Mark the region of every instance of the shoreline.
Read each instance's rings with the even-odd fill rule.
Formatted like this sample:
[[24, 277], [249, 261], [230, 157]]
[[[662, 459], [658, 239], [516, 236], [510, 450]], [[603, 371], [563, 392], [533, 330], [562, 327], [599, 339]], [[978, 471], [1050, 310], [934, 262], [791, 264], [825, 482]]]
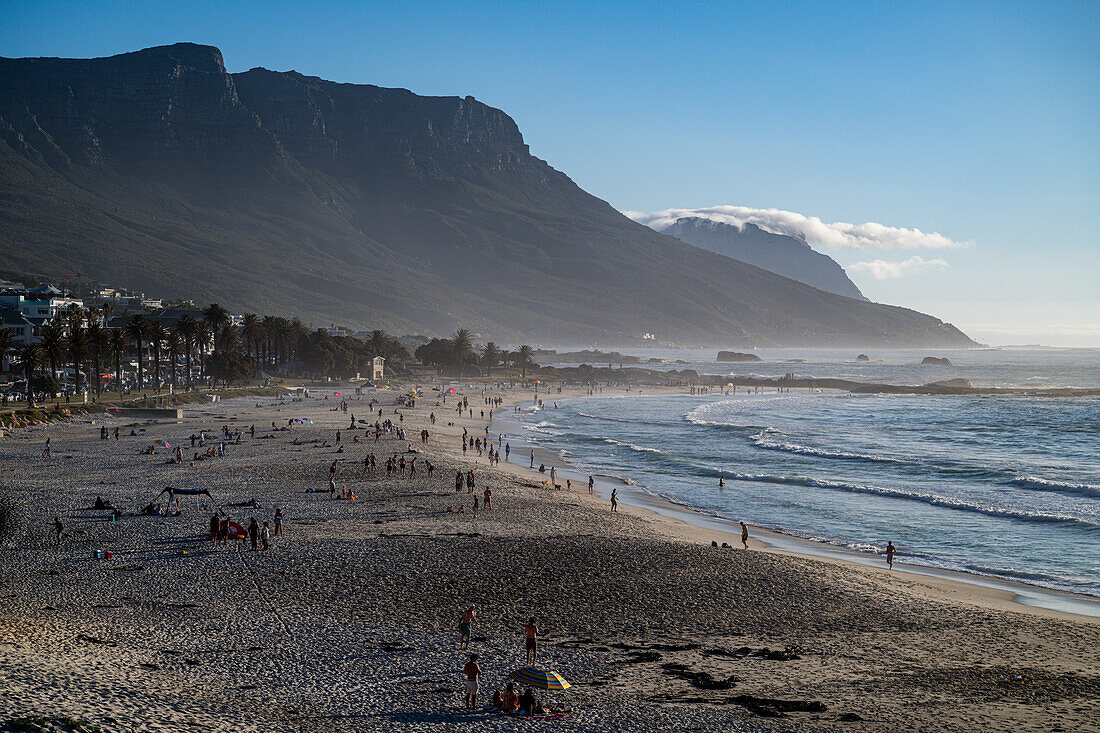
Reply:
[[[835, 563], [857, 569], [896, 574], [922, 581], [937, 596], [955, 598], [963, 591], [976, 603], [988, 607], [1100, 624], [1100, 598], [990, 575], [895, 561], [893, 570], [884, 567], [881, 556], [750, 524], [750, 545], [755, 540], [764, 545], [763, 551]], [[725, 542], [735, 549], [740, 548], [740, 531], [735, 521], [706, 513], [691, 506], [657, 495], [628, 478], [593, 473], [596, 488], [605, 500], [613, 486], [619, 487], [620, 507], [627, 507], [680, 539], [693, 542]], [[495, 415], [493, 419], [511, 430], [493, 429], [523, 446], [523, 454], [534, 448], [538, 464], [540, 454], [564, 465], [557, 475], [586, 485], [587, 477], [573, 462], [554, 450], [527, 440], [522, 421], [514, 414]], [[683, 394], [678, 388], [650, 388], [648, 393], [633, 396], [650, 396]], [[602, 395], [564, 394], [556, 401], [598, 399]], [[502, 467], [514, 466], [520, 476], [540, 473], [516, 463], [501, 463]], [[524, 402], [506, 399], [502, 407], [510, 407]], [[614, 391], [606, 397], [627, 397]]]

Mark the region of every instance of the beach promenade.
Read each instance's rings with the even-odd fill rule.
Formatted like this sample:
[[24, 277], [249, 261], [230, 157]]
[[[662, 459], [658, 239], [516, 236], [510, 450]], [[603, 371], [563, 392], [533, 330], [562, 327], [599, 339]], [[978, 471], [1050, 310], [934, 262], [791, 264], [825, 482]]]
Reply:
[[[401, 389], [371, 391], [358, 400], [337, 386], [300, 403], [258, 396], [183, 407], [183, 419], [163, 422], [95, 415], [74, 422], [12, 431], [0, 444], [0, 726], [21, 716], [69, 716], [110, 731], [249, 730], [259, 731], [502, 730], [534, 725], [563, 730], [1087, 731], [1100, 721], [1100, 625], [1094, 620], [1023, 607], [976, 586], [770, 551], [712, 548], [731, 539], [631, 508], [611, 515], [607, 502], [574, 481], [572, 492], [547, 487], [516, 450], [499, 469], [461, 446], [462, 431], [484, 439], [489, 415], [479, 388], [464, 391], [475, 416], [460, 417], [431, 390], [411, 409], [393, 404]], [[565, 717], [536, 723], [462, 708], [464, 652], [458, 649], [458, 619], [471, 604], [478, 612], [470, 651], [480, 655], [482, 703], [524, 662], [524, 623], [533, 615], [543, 630], [538, 658], [574, 684], [570, 690], [538, 694], [543, 705], [570, 709]], [[215, 508], [246, 526], [251, 518], [271, 523], [280, 508], [284, 530], [267, 551], [210, 543], [207, 525]], [[211, 496], [180, 496], [181, 516], [147, 516], [140, 511], [167, 486], [207, 489]], [[215, 446], [222, 426], [245, 433], [220, 456], [192, 463], [191, 435], [203, 430]], [[348, 427], [354, 420], [392, 420], [407, 432], [407, 440]], [[415, 448], [418, 475], [387, 477], [384, 462]], [[458, 470], [475, 472], [475, 493], [454, 492]], [[354, 492], [356, 500], [330, 499], [329, 474], [336, 460], [336, 486]], [[119, 506], [121, 519], [91, 508], [98, 495]], [[488, 393], [512, 403], [532, 400], [530, 390]], [[486, 486], [492, 489], [492, 510], [472, 511]], [[362, 459], [374, 452], [378, 469], [364, 474]], [[183, 446], [183, 464], [170, 463], [176, 445]], [[100, 441], [103, 424], [121, 437]], [[173, 448], [142, 453], [160, 439]], [[350, 397], [342, 412], [333, 390]], [[65, 527], [57, 542], [53, 517]]]

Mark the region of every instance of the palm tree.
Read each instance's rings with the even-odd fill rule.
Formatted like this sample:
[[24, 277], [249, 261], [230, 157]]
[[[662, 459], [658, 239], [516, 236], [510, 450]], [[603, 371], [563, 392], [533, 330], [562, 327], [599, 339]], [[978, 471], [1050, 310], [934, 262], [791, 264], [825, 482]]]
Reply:
[[[224, 326], [230, 322], [228, 311], [217, 303], [211, 303], [203, 312], [202, 322], [208, 327], [211, 334], [217, 336]], [[218, 345], [216, 341], [214, 345], [215, 351]]]
[[238, 328], [231, 324], [226, 324], [221, 330], [217, 340], [221, 347], [221, 351], [227, 352], [235, 350], [240, 345], [240, 332]]
[[494, 342], [487, 342], [482, 350], [482, 362], [486, 367], [486, 372], [487, 376], [491, 376], [491, 368], [498, 363], [500, 355], [499, 349]]
[[80, 382], [79, 378], [83, 372], [83, 367], [89, 359], [92, 348], [85, 330], [74, 318], [67, 342], [67, 349], [70, 360], [74, 368], [74, 387], [79, 387]]
[[176, 330], [167, 334], [166, 348], [170, 361], [172, 389], [174, 393], [177, 389], [177, 366], [178, 358], [183, 348], [184, 343], [180, 334]]
[[526, 374], [527, 368], [532, 362], [532, 348], [528, 345], [521, 345], [515, 356], [514, 363], [522, 369], [522, 378], [526, 380]]
[[2, 371], [4, 362], [8, 352], [14, 344], [14, 336], [12, 331], [6, 328], [0, 327], [0, 371]]
[[245, 350], [247, 355], [251, 356], [253, 351], [253, 345], [258, 342], [261, 331], [260, 320], [256, 314], [249, 313], [244, 315], [240, 330], [245, 340]]
[[261, 327], [264, 343], [264, 361], [265, 365], [271, 364], [276, 336], [277, 328], [277, 320], [274, 316], [266, 315], [261, 322]]
[[63, 359], [66, 345], [65, 340], [65, 326], [60, 320], [54, 319], [42, 327], [41, 333], [40, 344], [49, 362], [52, 377], [56, 380], [58, 363]]
[[452, 337], [451, 341], [452, 353], [452, 358], [458, 369], [458, 376], [461, 378], [463, 374], [463, 368], [473, 354], [473, 349], [471, 335], [468, 329], [458, 329]]
[[114, 359], [115, 369], [115, 376], [121, 401], [123, 394], [123, 385], [121, 365], [122, 357], [126, 354], [129, 344], [129, 338], [125, 329], [121, 328], [110, 329], [110, 334], [108, 340], [108, 345]]
[[86, 330], [88, 339], [91, 349], [96, 378], [96, 394], [98, 399], [101, 393], [101, 362], [102, 354], [109, 344], [109, 331], [96, 321], [92, 321], [88, 326]]
[[153, 351], [154, 357], [155, 387], [155, 392], [159, 394], [161, 382], [161, 376], [160, 372], [161, 364], [161, 347], [169, 337], [169, 333], [167, 329], [161, 321], [156, 321], [149, 324], [148, 335], [149, 341]]
[[197, 322], [195, 338], [195, 344], [197, 344], [200, 363], [200, 379], [206, 379], [206, 351], [211, 342], [212, 336], [209, 325], [203, 320]]
[[41, 346], [36, 344], [24, 343], [17, 349], [17, 357], [19, 361], [27, 383], [27, 391], [28, 407], [32, 409], [36, 406], [31, 382], [36, 370], [44, 364], [47, 359], [45, 351]]
[[127, 337], [136, 344], [138, 367], [138, 390], [144, 389], [144, 379], [143, 342], [147, 335], [149, 328], [149, 323], [142, 314], [134, 314], [124, 326]]
[[190, 389], [192, 384], [192, 374], [191, 370], [192, 360], [192, 346], [198, 330], [198, 322], [190, 315], [184, 314], [177, 322], [174, 329], [176, 334], [183, 340], [188, 389]]

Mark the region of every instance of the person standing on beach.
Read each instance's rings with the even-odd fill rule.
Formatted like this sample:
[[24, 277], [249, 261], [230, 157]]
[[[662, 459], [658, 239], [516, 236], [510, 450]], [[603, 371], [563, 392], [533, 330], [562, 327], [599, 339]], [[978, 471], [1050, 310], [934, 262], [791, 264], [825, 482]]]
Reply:
[[472, 710], [476, 709], [478, 688], [481, 671], [478, 661], [478, 655], [472, 653], [469, 660], [462, 670], [466, 677], [465, 707]]
[[611, 512], [617, 512], [617, 488], [613, 488], [611, 494], [610, 498], [611, 506]]
[[742, 530], [741, 535], [741, 539], [744, 549], [748, 549], [748, 539], [749, 535], [748, 528], [745, 523], [741, 520], [740, 525]]
[[491, 510], [491, 505], [492, 491], [487, 485], [483, 493], [484, 497], [483, 506], [486, 511]]
[[274, 519], [274, 536], [280, 536], [282, 533], [282, 527], [283, 515], [281, 509], [277, 508], [275, 512]]
[[250, 549], [253, 551], [258, 550], [259, 526], [256, 519], [252, 516], [248, 529], [248, 533], [250, 540]]
[[269, 523], [265, 521], [261, 530], [260, 531], [260, 537], [263, 551], [267, 551], [269, 549], [270, 533]]
[[524, 629], [525, 637], [525, 641], [526, 665], [534, 664], [537, 660], [537, 635], [541, 632], [537, 626], [535, 617], [531, 617]]
[[593, 476], [590, 475], [588, 481], [588, 489], [590, 494], [594, 494], [594, 481]]
[[530, 468], [534, 469], [533, 468], [534, 466], [534, 460], [535, 460], [533, 448], [530, 453]]
[[60, 545], [63, 531], [64, 527], [58, 516], [55, 516], [54, 523], [54, 527], [56, 544]]
[[47, 458], [51, 457], [51, 438], [47, 437], [44, 448], [43, 453], [43, 457]]
[[894, 557], [896, 552], [896, 550], [891, 541], [889, 541], [885, 552], [888, 565], [890, 569], [892, 569]]
[[476, 621], [476, 613], [474, 605], [470, 605], [466, 611], [461, 616], [459, 625], [460, 633], [460, 649], [467, 649], [469, 646], [472, 626]]

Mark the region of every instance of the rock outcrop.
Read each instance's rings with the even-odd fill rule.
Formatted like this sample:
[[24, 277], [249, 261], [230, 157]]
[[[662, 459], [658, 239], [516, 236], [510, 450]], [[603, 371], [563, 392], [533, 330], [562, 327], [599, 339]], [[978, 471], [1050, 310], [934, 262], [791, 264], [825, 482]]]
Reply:
[[728, 351], [719, 351], [717, 355], [717, 361], [722, 362], [759, 362], [763, 360], [760, 357], [754, 354]]
[[953, 366], [952, 362], [946, 358], [927, 356], [922, 360], [921, 365]]

